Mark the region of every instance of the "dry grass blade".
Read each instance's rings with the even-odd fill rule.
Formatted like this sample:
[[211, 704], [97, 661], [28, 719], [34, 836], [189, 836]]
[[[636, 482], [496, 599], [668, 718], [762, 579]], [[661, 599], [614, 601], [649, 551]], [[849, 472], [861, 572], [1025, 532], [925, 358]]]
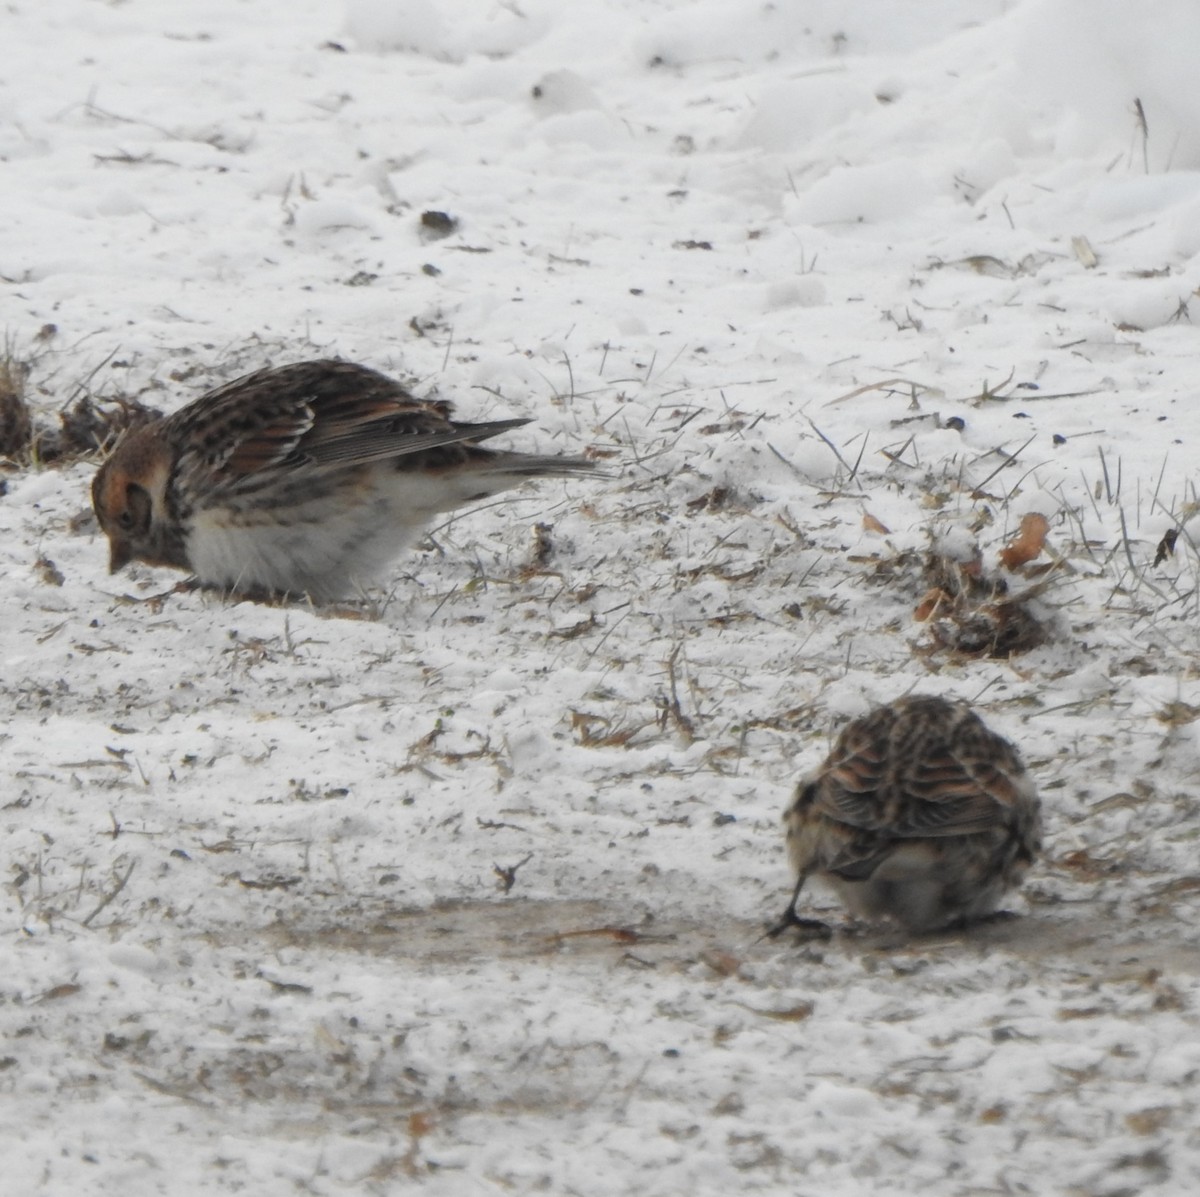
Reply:
[[980, 494], [987, 485], [1004, 469], [1016, 463], [1022, 453], [1036, 439], [1036, 435], [1027, 439], [1013, 454], [1004, 456], [1002, 451], [998, 450], [1004, 458], [1003, 462], [973, 488], [976, 495]]
[[677, 686], [676, 662], [683, 645], [678, 643], [673, 650], [667, 662], [670, 693], [670, 699], [665, 712], [680, 734], [686, 744], [691, 745], [696, 739], [694, 722], [684, 714], [679, 700]]
[[19, 357], [10, 344], [0, 354], [0, 455], [22, 466], [68, 465], [79, 459], [106, 453], [125, 432], [161, 417], [161, 412], [142, 404], [138, 399], [119, 396], [99, 401], [86, 391], [58, 411], [57, 426], [37, 417], [28, 400], [28, 383], [36, 359]]
[[28, 365], [17, 360], [7, 348], [0, 360], [0, 456], [20, 461], [26, 458], [32, 436], [32, 421], [29, 406], [25, 396], [25, 387], [29, 372]]
[[809, 417], [808, 422], [815, 433], [826, 445], [831, 451], [839, 462], [849, 473], [853, 474], [855, 472], [845, 460], [836, 446], [816, 425]]
[[107, 453], [124, 433], [161, 418], [161, 411], [142, 404], [138, 399], [118, 396], [100, 402], [85, 394], [59, 412], [59, 429], [49, 429], [39, 435], [36, 450], [38, 458], [42, 463], [67, 464], [79, 459]]
[[887, 391], [895, 387], [905, 387], [909, 389], [910, 402], [915, 403], [919, 396], [927, 394], [939, 395], [943, 394], [936, 388], [901, 377], [896, 377], [864, 385], [826, 402], [822, 407], [833, 407], [847, 402], [862, 395], [875, 391]]
[[98, 905], [82, 921], [82, 926], [86, 927], [90, 925], [99, 914], [122, 892], [129, 880], [138, 861], [132, 860], [125, 871], [118, 879], [113, 889], [106, 894]]

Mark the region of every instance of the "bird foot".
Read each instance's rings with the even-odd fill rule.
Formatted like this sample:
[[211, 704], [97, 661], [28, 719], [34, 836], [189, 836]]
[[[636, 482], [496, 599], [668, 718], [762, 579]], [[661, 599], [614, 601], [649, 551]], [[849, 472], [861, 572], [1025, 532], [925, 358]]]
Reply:
[[819, 919], [800, 918], [791, 906], [778, 921], [769, 927], [760, 938], [776, 939], [784, 932], [793, 928], [802, 934], [802, 938], [827, 940], [833, 937], [833, 929], [826, 923]]

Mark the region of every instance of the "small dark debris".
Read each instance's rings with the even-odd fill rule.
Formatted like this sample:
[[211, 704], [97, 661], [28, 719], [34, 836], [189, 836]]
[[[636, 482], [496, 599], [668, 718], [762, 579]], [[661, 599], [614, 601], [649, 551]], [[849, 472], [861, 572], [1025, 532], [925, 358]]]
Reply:
[[348, 53], [347, 48], [342, 44], [336, 41], [331, 40], [327, 40], [320, 45], [319, 49], [327, 50], [338, 53]]
[[258, 890], [265, 890], [288, 889], [300, 883], [302, 878], [298, 876], [289, 877], [273, 876], [267, 876], [260, 878], [244, 878], [239, 874], [235, 874], [235, 879], [243, 888]]
[[458, 220], [447, 213], [439, 210], [428, 210], [421, 213], [420, 222], [423, 235], [427, 239], [438, 239], [448, 236], [458, 228]]
[[716, 813], [713, 818], [713, 824], [716, 828], [737, 822], [736, 816], [726, 813]]
[[480, 829], [487, 830], [492, 830], [509, 829], [524, 832], [526, 829], [517, 824], [504, 821], [497, 821], [483, 818], [476, 816], [476, 824]]
[[34, 567], [43, 584], [59, 587], [63, 586], [65, 580], [64, 576], [51, 559], [42, 554], [37, 560]]
[[965, 430], [965, 421], [962, 417], [956, 416], [952, 416], [947, 419], [945, 423], [945, 429], [961, 432]]
[[186, 851], [182, 849], [177, 848], [172, 850], [169, 855], [172, 857], [188, 861], [192, 859]]
[[543, 567], [548, 563], [554, 552], [554, 545], [552, 537], [552, 525], [545, 522], [537, 522], [532, 526], [531, 533], [532, 546], [531, 559], [531, 564], [537, 567]]
[[976, 610], [952, 612], [950, 618], [934, 622], [931, 629], [936, 640], [943, 646], [969, 656], [980, 656], [992, 659], [1005, 659], [1030, 650], [1046, 641], [1046, 631], [1038, 619], [1020, 601], [1005, 601], [984, 606]]
[[1052, 436], [1052, 443], [1059, 446], [1067, 443], [1067, 437], [1057, 433]]
[[345, 280], [344, 285], [351, 287], [360, 287], [369, 285], [378, 279], [379, 275], [375, 273], [360, 270]]
[[430, 263], [426, 263], [421, 266], [422, 273], [430, 277], [439, 277], [443, 272], [437, 266]]
[[730, 507], [734, 497], [733, 492], [729, 487], [718, 486], [698, 497], [688, 501], [685, 505], [689, 515], [704, 511], [714, 512], [724, 510]]
[[688, 250], [699, 250], [712, 251], [713, 247], [712, 243], [706, 240], [685, 239], [673, 242], [672, 248]]
[[532, 859], [532, 854], [528, 854], [515, 865], [508, 867], [493, 864], [493, 871], [499, 880], [498, 884], [504, 894], [508, 894], [515, 884], [518, 870]]
[[281, 981], [276, 980], [260, 972], [257, 976], [269, 985], [274, 991], [279, 992], [309, 994], [313, 993], [313, 987], [302, 983]]
[[1178, 529], [1169, 529], [1164, 535], [1158, 544], [1153, 564], [1157, 566], [1169, 557], [1173, 557], [1179, 533]]
[[621, 962], [627, 965], [639, 968], [648, 969], [653, 969], [657, 968], [657, 963], [647, 960], [632, 953], [626, 952], [621, 956]]
[[128, 1048], [143, 1049], [147, 1048], [155, 1034], [154, 1030], [148, 1028], [141, 1031], [138, 1035], [130, 1037], [123, 1036], [110, 1032], [105, 1035], [105, 1047], [108, 1048], [110, 1038], [115, 1042], [114, 1050], [124, 1050]]
[[553, 629], [547, 635], [552, 638], [566, 640], [571, 640], [587, 634], [601, 626], [594, 612], [586, 618], [566, 627]]

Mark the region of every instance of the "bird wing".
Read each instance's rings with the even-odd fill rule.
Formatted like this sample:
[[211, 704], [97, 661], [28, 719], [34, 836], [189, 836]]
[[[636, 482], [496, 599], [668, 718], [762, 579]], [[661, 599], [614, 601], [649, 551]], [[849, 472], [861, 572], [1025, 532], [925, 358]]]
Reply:
[[981, 832], [1008, 823], [1019, 799], [1023, 769], [1012, 747], [971, 715], [949, 730], [935, 725], [914, 728], [903, 742], [897, 743], [889, 728], [870, 716], [846, 727], [821, 771], [815, 805], [828, 817], [851, 827], [896, 838], [947, 837]]
[[469, 425], [452, 421], [446, 403], [417, 400], [393, 379], [353, 363], [325, 360], [266, 369], [241, 377], [212, 391], [170, 419], [172, 440], [181, 448], [181, 469], [204, 473], [206, 491], [257, 489], [282, 473], [293, 483], [297, 474], [340, 469], [418, 454], [453, 444], [479, 441], [527, 422], [521, 419]]

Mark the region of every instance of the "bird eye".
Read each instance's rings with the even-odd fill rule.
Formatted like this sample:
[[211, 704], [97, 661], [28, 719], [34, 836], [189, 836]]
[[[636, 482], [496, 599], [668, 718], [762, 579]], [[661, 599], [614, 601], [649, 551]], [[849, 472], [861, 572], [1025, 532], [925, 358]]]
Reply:
[[126, 487], [124, 501], [115, 517], [115, 522], [121, 533], [134, 537], [144, 536], [149, 533], [153, 516], [151, 496], [145, 488], [136, 483], [130, 482]]

